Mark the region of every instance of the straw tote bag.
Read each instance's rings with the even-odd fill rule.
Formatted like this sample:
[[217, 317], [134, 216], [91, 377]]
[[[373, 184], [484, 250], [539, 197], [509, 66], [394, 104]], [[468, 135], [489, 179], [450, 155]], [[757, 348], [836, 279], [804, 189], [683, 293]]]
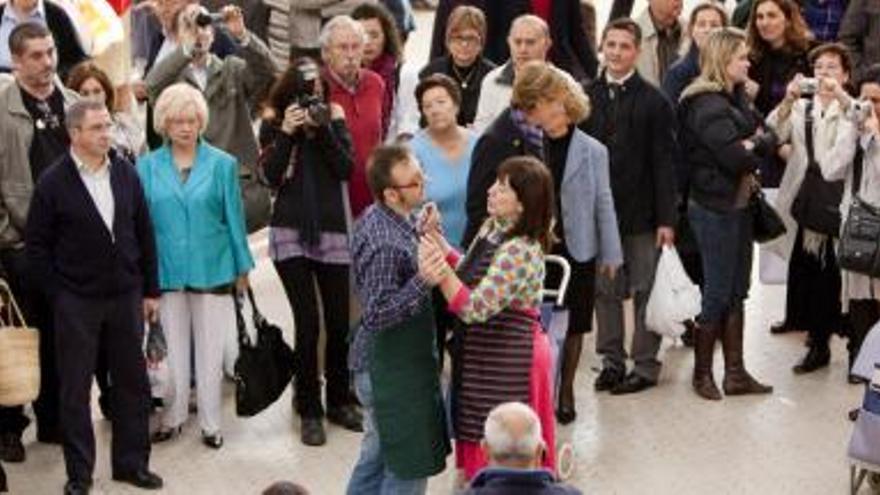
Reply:
[[36, 329], [28, 327], [11, 291], [6, 281], [0, 279], [0, 328], [0, 406], [11, 406], [27, 404], [36, 399], [40, 388], [39, 335]]

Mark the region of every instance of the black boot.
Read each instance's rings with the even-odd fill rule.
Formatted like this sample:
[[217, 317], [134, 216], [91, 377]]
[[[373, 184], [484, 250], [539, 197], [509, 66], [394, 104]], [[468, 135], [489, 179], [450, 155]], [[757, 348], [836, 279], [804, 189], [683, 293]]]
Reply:
[[821, 343], [817, 343], [815, 339], [811, 343], [807, 354], [800, 362], [793, 367], [794, 374], [806, 374], [828, 366], [830, 362], [831, 353], [827, 342]]
[[701, 397], [708, 400], [721, 400], [722, 396], [714, 380], [713, 371], [713, 362], [715, 343], [719, 333], [720, 326], [717, 322], [713, 324], [702, 324], [694, 329], [694, 354], [695, 358], [692, 384], [695, 392]]
[[684, 322], [685, 331], [680, 337], [683, 344], [687, 347], [695, 347], [695, 331], [697, 330], [697, 326], [693, 320], [688, 320]]
[[576, 415], [574, 393], [574, 382], [582, 350], [583, 334], [568, 334], [565, 340], [562, 354], [561, 377], [559, 391], [559, 401], [556, 416], [559, 423], [565, 425], [575, 421]]
[[722, 344], [725, 361], [725, 374], [723, 384], [724, 394], [729, 395], [767, 394], [772, 392], [773, 388], [757, 381], [749, 374], [744, 365], [743, 348], [743, 332], [744, 324], [742, 308], [729, 313], [722, 331]]

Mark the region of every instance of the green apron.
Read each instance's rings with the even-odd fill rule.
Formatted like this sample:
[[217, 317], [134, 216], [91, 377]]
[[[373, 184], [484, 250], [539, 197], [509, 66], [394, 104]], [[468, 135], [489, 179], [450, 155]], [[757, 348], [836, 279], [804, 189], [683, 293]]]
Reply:
[[434, 313], [428, 302], [411, 318], [396, 326], [377, 333], [373, 339], [370, 362], [370, 375], [372, 388], [374, 416], [384, 460], [389, 469], [400, 479], [415, 479], [429, 477], [445, 470], [445, 459], [451, 450], [439, 380], [438, 361], [436, 354]]

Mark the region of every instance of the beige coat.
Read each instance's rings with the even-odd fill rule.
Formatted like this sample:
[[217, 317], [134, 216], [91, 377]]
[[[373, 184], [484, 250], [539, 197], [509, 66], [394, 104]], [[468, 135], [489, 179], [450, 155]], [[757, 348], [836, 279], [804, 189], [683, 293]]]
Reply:
[[[650, 15], [649, 9], [645, 8], [644, 10], [635, 20], [641, 29], [642, 37], [640, 52], [637, 62], [637, 68], [640, 75], [646, 80], [659, 88], [662, 82], [659, 77], [660, 72], [658, 54], [657, 56], [658, 34]], [[686, 23], [680, 19], [678, 20], [681, 30], [680, 44], [678, 50], [679, 54], [683, 54], [685, 49], [686, 44], [688, 38], [687, 34]]]
[[[24, 247], [23, 237], [30, 201], [34, 187], [29, 157], [30, 148], [33, 137], [34, 122], [24, 105], [19, 84], [9, 83], [0, 89], [0, 249]], [[62, 91], [66, 107], [73, 103], [77, 98], [76, 94], [63, 87], [59, 81], [55, 82]]]
[[[806, 99], [799, 99], [793, 105], [789, 117], [783, 120], [779, 119], [779, 108], [775, 109], [767, 119], [767, 123], [778, 135], [781, 142], [791, 142], [792, 152], [787, 162], [776, 198], [775, 207], [786, 225], [787, 233], [769, 244], [767, 248], [786, 260], [790, 257], [794, 244], [798, 223], [791, 217], [790, 209], [803, 181], [808, 163], [805, 136], [805, 115], [807, 103]], [[857, 131], [851, 119], [844, 115], [837, 100], [833, 100], [823, 113], [819, 100], [814, 97], [813, 116], [813, 134], [815, 157], [824, 175], [828, 175], [826, 171], [843, 169], [852, 162], [855, 152]]]

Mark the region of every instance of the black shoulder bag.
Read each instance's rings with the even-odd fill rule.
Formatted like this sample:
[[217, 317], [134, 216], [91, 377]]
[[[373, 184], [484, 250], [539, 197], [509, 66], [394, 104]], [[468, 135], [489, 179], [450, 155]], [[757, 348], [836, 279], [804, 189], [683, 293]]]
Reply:
[[803, 227], [819, 233], [834, 237], [840, 236], [841, 218], [839, 210], [843, 191], [843, 181], [825, 181], [815, 157], [813, 137], [813, 119], [812, 115], [813, 101], [809, 100], [806, 105], [805, 116], [805, 134], [808, 164], [803, 181], [790, 209], [793, 218]]
[[294, 353], [283, 339], [281, 329], [267, 321], [258, 310], [254, 298], [253, 292], [249, 289], [247, 293], [247, 300], [251, 304], [256, 332], [256, 339], [252, 341], [248, 335], [242, 309], [242, 303], [237, 294], [232, 294], [235, 301], [239, 345], [240, 349], [235, 365], [236, 399], [236, 412], [238, 416], [248, 417], [257, 414], [276, 401], [286, 388], [295, 372], [296, 361]]
[[880, 277], [880, 209], [867, 203], [860, 198], [858, 193], [861, 185], [861, 177], [864, 164], [864, 155], [861, 148], [857, 147], [851, 191], [852, 198], [850, 208], [841, 234], [838, 251], [838, 262], [841, 269], [873, 277]]

